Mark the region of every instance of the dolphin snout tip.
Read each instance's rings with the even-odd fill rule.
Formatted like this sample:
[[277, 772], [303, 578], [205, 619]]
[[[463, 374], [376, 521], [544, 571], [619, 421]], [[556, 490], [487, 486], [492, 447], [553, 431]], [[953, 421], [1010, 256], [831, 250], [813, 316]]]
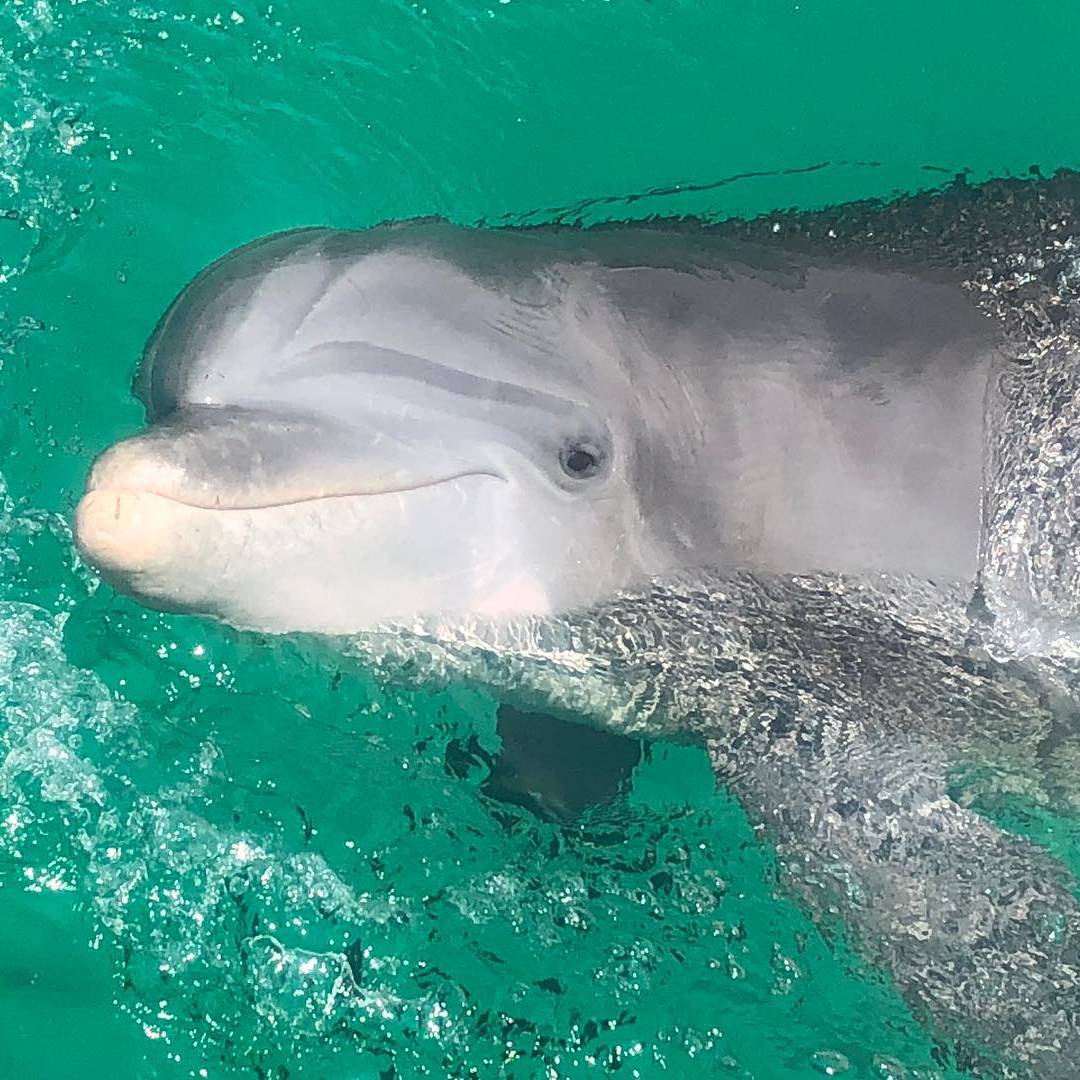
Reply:
[[145, 492], [113, 489], [92, 489], [80, 500], [75, 513], [75, 537], [78, 548], [87, 559], [101, 570], [136, 573], [167, 561], [173, 529], [170, 519], [168, 500]]

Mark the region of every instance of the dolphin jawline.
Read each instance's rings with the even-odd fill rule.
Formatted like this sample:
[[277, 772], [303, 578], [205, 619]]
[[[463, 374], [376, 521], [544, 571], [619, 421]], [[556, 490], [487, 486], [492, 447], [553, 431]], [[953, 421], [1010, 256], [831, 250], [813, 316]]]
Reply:
[[238, 500], [218, 495], [211, 501], [195, 492], [183, 495], [163, 492], [141, 487], [89, 486], [76, 510], [77, 515], [83, 502], [92, 496], [102, 498], [134, 495], [150, 496], [193, 509], [221, 512], [270, 510], [336, 500], [357, 499], [389, 495], [403, 495], [470, 478], [486, 478], [506, 483], [507, 478], [492, 470], [477, 470], [451, 473], [434, 479], [398, 486], [374, 487], [364, 490], [341, 491], [330, 494], [299, 495], [295, 497], [260, 500]]

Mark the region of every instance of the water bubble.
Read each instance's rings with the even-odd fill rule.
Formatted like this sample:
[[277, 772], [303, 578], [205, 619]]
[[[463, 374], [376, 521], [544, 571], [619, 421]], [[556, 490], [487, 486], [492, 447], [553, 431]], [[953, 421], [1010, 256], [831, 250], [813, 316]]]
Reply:
[[838, 1076], [847, 1072], [850, 1067], [849, 1059], [841, 1052], [830, 1050], [820, 1050], [811, 1055], [810, 1062], [815, 1070], [825, 1076]]

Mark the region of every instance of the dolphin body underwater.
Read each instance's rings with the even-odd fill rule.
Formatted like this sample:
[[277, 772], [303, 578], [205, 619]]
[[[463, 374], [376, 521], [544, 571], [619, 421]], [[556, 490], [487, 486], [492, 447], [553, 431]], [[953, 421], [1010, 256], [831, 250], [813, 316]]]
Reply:
[[149, 341], [136, 382], [150, 426], [99, 457], [75, 517], [78, 547], [118, 587], [154, 606], [208, 613], [242, 628], [337, 635], [339, 647], [395, 680], [431, 686], [457, 681], [482, 686], [519, 717], [556, 716], [629, 736], [703, 741], [717, 773], [778, 852], [790, 885], [827, 931], [839, 929], [884, 970], [961, 1065], [981, 1075], [1074, 1076], [1080, 1055], [1080, 910], [1075, 879], [1046, 851], [975, 814], [955, 787], [964, 769], [1002, 769], [1067, 806], [1080, 739], [1080, 219], [1080, 181], [1067, 173], [1049, 181], [1005, 181], [900, 200], [709, 227], [685, 221], [599, 227], [474, 230], [425, 221], [358, 231], [308, 229], [272, 236], [223, 257], [183, 290]]

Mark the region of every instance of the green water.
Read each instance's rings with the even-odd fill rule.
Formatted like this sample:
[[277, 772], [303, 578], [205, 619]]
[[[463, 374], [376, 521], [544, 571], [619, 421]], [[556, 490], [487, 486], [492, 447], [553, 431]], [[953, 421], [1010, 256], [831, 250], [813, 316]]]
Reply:
[[[695, 751], [657, 746], [625, 801], [564, 829], [484, 799], [480, 764], [461, 779], [444, 767], [449, 743], [496, 745], [491, 702], [462, 694], [406, 696], [289, 643], [248, 638], [198, 620], [152, 615], [115, 596], [74, 560], [66, 521], [93, 453], [141, 422], [126, 387], [142, 342], [169, 298], [199, 267], [231, 246], [274, 229], [312, 223], [354, 225], [436, 212], [461, 221], [599, 220], [660, 212], [741, 215], [929, 187], [963, 171], [976, 178], [1080, 164], [1075, 128], [1080, 10], [1058, 2], [905, 3], [534, 0], [399, 3], [296, 0], [154, 4], [95, 0], [0, 0], [0, 699], [0, 1074], [5, 1077], [420, 1076], [817, 1076], [846, 1062], [848, 1077], [950, 1076], [889, 985], [825, 943], [796, 909], [775, 895], [775, 868]], [[1032, 810], [1011, 822], [1075, 861], [1075, 829]]]

